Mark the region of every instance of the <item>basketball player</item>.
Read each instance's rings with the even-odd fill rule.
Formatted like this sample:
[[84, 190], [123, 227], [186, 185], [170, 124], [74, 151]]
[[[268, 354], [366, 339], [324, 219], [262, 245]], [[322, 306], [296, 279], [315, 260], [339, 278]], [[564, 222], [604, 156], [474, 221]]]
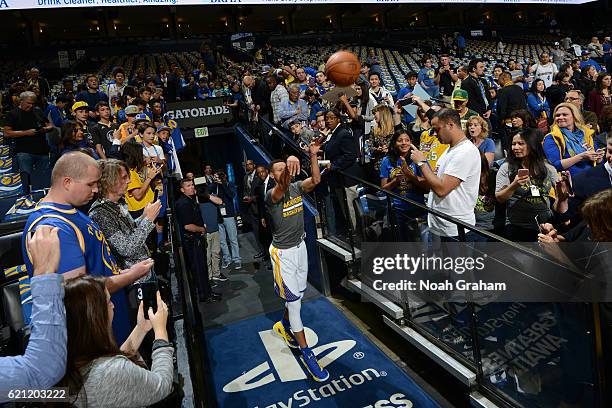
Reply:
[[270, 172], [276, 183], [275, 187], [267, 192], [265, 202], [271, 224], [273, 239], [269, 250], [273, 266], [275, 292], [282, 299], [286, 301], [283, 319], [274, 324], [273, 330], [283, 338], [290, 348], [299, 348], [302, 354], [300, 358], [315, 381], [326, 381], [330, 374], [320, 366], [312, 350], [308, 347], [300, 314], [301, 300], [307, 287], [308, 257], [304, 236], [305, 238], [302, 193], [312, 192], [321, 179], [317, 157], [320, 146], [318, 142], [310, 145], [311, 177], [303, 181], [291, 182], [292, 177], [300, 173], [299, 159], [291, 155], [286, 161], [276, 160], [271, 163]]

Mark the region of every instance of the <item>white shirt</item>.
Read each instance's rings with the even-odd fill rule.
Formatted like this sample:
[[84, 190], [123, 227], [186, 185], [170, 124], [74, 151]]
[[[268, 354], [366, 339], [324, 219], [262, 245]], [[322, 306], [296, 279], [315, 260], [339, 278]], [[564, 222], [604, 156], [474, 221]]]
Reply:
[[[444, 175], [454, 176], [462, 181], [458, 186], [444, 197], [439, 197], [431, 190], [428, 199], [428, 206], [436, 210], [465, 222], [471, 225], [475, 225], [475, 217], [474, 210], [479, 192], [481, 161], [478, 148], [467, 139], [446, 150], [437, 162], [435, 173], [440, 179]], [[457, 236], [458, 232], [455, 224], [430, 214], [428, 218], [428, 226], [443, 236]]]
[[143, 143], [143, 153], [145, 157], [147, 157], [151, 158], [156, 157], [160, 160], [162, 160], [165, 158], [163, 150], [160, 146], [154, 145], [149, 146], [151, 147], [146, 147]]
[[543, 80], [546, 88], [552, 85], [553, 80], [555, 75], [558, 71], [557, 67], [554, 63], [550, 62], [545, 65], [539, 64], [541, 63], [534, 64], [531, 68], [533, 71], [535, 77]]

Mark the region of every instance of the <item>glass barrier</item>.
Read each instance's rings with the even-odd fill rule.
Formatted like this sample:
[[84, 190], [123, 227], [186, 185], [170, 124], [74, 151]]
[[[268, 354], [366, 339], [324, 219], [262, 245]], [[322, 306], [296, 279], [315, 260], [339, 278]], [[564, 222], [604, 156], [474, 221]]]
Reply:
[[[384, 290], [384, 296], [401, 306], [410, 326], [477, 373], [478, 388], [486, 396], [513, 406], [536, 407], [591, 407], [604, 406], [600, 401], [606, 387], [597, 385], [602, 381], [600, 355], [595, 352], [600, 341], [596, 336], [600, 323], [594, 316], [592, 303], [493, 302], [485, 297], [468, 301], [434, 301], [416, 297], [405, 290]], [[425, 252], [447, 240], [428, 227], [427, 216], [433, 214], [456, 225], [459, 245], [476, 252], [489, 252], [488, 243], [497, 243], [503, 250], [487, 254], [525, 282], [525, 286], [547, 284], [539, 281], [541, 270], [548, 268], [557, 268], [559, 277], [551, 285], [566, 285], [576, 279], [570, 270], [559, 265], [540, 250], [519, 245], [494, 234], [466, 224], [424, 206], [419, 196], [414, 196], [419, 202], [408, 200], [367, 181], [344, 174], [345, 179], [351, 179], [357, 184], [353, 187], [334, 188], [324, 184], [316, 190], [317, 204], [325, 237], [353, 250], [367, 244], [406, 242], [420, 245]], [[260, 118], [258, 140], [274, 159], [289, 152], [307, 160], [288, 134]], [[357, 276], [368, 286], [374, 287], [374, 277], [361, 273]]]
[[[478, 373], [478, 382], [482, 391], [515, 406], [534, 407], [597, 407], [599, 392], [595, 334], [596, 330], [591, 303], [562, 303], [492, 302], [485, 299], [468, 302], [437, 302], [406, 295], [407, 291], [383, 291], [385, 296], [404, 308], [409, 325], [457, 359]], [[427, 224], [427, 215], [431, 210], [423, 211], [413, 203], [380, 189], [373, 194], [375, 187], [362, 180], [359, 196], [352, 201], [357, 215], [356, 228], [361, 244], [393, 242], [419, 243], [424, 252], [434, 247], [440, 238]], [[459, 239], [454, 240], [475, 251], [490, 251], [485, 242], [503, 242], [509, 252], [516, 251], [517, 255], [503, 257], [493, 252], [486, 253], [510, 269], [528, 272], [516, 278], [536, 280], [541, 269], [557, 265], [543, 253], [537, 253], [531, 248], [521, 246], [489, 233], [457, 222]], [[359, 279], [376, 290], [373, 276], [360, 274]], [[571, 275], [571, 271], [558, 267], [559, 274]]]

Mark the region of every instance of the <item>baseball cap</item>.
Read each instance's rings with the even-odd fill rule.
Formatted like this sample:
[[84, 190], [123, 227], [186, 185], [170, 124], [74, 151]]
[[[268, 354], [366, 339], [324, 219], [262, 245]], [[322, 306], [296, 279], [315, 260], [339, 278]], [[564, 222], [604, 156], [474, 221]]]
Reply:
[[468, 92], [462, 89], [458, 89], [454, 91], [452, 95], [452, 100], [455, 101], [464, 101], [468, 100]]
[[135, 120], [134, 120], [136, 123], [141, 121], [148, 122], [150, 121], [146, 114], [142, 113], [140, 113], [135, 116]]
[[73, 113], [74, 112], [79, 109], [89, 109], [89, 105], [86, 102], [82, 101], [78, 101], [73, 104], [71, 109]]
[[139, 113], [139, 108], [135, 105], [128, 105], [124, 110], [125, 114], [128, 115], [135, 115]]
[[166, 130], [170, 132], [173, 130], [168, 126], [166, 125], [162, 125], [157, 127], [156, 132], [158, 133], [162, 131]]
[[581, 55], [588, 55], [591, 53], [587, 50], [583, 50], [581, 53]]

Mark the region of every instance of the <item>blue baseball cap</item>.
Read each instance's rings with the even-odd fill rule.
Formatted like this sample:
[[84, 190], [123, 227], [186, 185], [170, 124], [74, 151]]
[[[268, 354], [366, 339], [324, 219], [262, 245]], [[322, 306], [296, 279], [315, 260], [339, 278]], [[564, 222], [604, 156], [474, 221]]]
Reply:
[[134, 121], [135, 123], [144, 121], [145, 122], [150, 122], [150, 121], [146, 114], [142, 113], [140, 113], [135, 116], [135, 120]]

